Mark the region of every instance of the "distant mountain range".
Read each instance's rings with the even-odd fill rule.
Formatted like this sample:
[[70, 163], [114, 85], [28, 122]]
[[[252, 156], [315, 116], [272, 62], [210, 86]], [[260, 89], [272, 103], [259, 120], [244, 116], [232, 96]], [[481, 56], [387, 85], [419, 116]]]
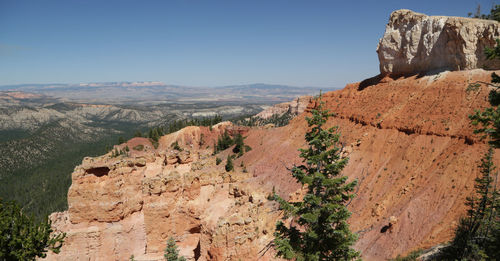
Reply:
[[302, 95], [313, 95], [318, 94], [320, 90], [327, 91], [337, 89], [333, 87], [329, 88], [309, 87], [299, 87], [283, 85], [276, 85], [259, 83], [255, 84], [212, 87], [195, 87], [174, 85], [170, 85], [160, 82], [107, 82], [101, 83], [59, 84], [36, 84], [8, 85], [0, 86], [0, 91], [19, 91], [27, 93], [38, 94], [59, 99], [65, 102], [78, 102], [102, 104], [149, 104], [206, 102], [271, 103], [285, 102]]

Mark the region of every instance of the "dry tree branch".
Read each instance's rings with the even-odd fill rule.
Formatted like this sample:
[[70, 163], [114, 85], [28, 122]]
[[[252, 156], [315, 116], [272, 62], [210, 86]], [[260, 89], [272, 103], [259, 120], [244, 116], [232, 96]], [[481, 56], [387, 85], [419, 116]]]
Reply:
[[268, 244], [267, 243], [265, 247], [258, 252], [259, 256], [258, 259], [262, 258], [270, 248], [274, 245], [273, 242], [275, 241], [270, 241]]

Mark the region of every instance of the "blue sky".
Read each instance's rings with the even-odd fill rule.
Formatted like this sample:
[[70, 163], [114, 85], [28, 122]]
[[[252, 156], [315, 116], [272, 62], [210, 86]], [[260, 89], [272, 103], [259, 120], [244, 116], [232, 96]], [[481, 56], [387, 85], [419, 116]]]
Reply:
[[28, 83], [69, 83], [115, 81], [161, 81], [172, 84], [199, 86], [213, 86], [255, 83], [269, 83], [301, 86], [342, 87], [347, 83], [358, 81], [378, 74], [378, 59], [375, 51], [379, 39], [383, 34], [389, 15], [393, 10], [405, 8], [431, 15], [465, 16], [481, 4], [484, 12], [488, 11], [495, 1], [437, 0], [430, 1], [400, 0], [388, 1], [264, 0], [232, 1], [204, 0], [160, 1], [98, 0], [94, 1], [0, 0], [0, 85]]

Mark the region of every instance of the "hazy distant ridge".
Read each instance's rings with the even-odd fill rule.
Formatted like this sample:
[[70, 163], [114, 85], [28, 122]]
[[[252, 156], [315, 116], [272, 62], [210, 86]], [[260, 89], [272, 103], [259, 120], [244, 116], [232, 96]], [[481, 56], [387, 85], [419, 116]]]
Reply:
[[318, 94], [320, 90], [326, 91], [335, 89], [337, 88], [301, 87], [259, 83], [255, 84], [237, 85], [210, 87], [194, 87], [174, 85], [170, 85], [160, 82], [117, 82], [95, 83], [65, 84], [34, 84], [12, 85], [0, 86], [0, 90], [7, 91], [19, 91], [31, 93], [41, 94], [66, 101], [77, 102], [114, 104], [133, 103], [140, 103], [153, 104], [179, 102], [216, 102], [273, 103], [289, 101], [298, 96]]

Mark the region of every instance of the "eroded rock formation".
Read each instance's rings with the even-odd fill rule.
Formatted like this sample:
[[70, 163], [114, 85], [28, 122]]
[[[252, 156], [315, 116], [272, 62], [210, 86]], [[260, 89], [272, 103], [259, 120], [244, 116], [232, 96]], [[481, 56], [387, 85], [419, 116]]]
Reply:
[[466, 70], [478, 68], [500, 69], [500, 60], [487, 60], [484, 53], [485, 47], [491, 47], [495, 45], [495, 39], [500, 37], [500, 23], [496, 21], [458, 17], [436, 16], [429, 16], [404, 9], [395, 11], [391, 15], [383, 36], [380, 40], [377, 50], [380, 63], [380, 72], [384, 75], [407, 75], [447, 70]]
[[[176, 239], [182, 254], [192, 260], [254, 260], [263, 255], [260, 260], [273, 259], [274, 251], [268, 248], [279, 212], [266, 198], [274, 187], [279, 194], [296, 199], [300, 198], [299, 187], [286, 169], [300, 162], [297, 149], [305, 146], [303, 136], [307, 130], [305, 118], [307, 110], [285, 126], [278, 128], [237, 128], [225, 122], [213, 127], [189, 127], [160, 139], [160, 145], [157, 150], [144, 138], [135, 138], [129, 141], [130, 155], [112, 158], [110, 154], [95, 158], [88, 158], [73, 172], [73, 182], [68, 195], [69, 211], [51, 215], [55, 229], [69, 233], [60, 255], [49, 255], [49, 260], [125, 260], [133, 254], [137, 260], [160, 260], [169, 235]], [[326, 93], [323, 97], [327, 107], [336, 115], [327, 124], [340, 126], [345, 154], [351, 158], [344, 172], [352, 179], [358, 179], [360, 184], [350, 208], [353, 214], [349, 221], [352, 229], [361, 236], [355, 247], [362, 252], [364, 260], [383, 260], [420, 248], [427, 248], [450, 240], [458, 217], [465, 213], [464, 199], [472, 192], [480, 158], [486, 149], [485, 143], [474, 135], [467, 116], [477, 109], [487, 106], [488, 87], [484, 86], [471, 88], [470, 83], [490, 80], [490, 71], [472, 70], [396, 80], [385, 78], [377, 84], [360, 88], [360, 83], [351, 84], [342, 90]], [[224, 161], [216, 166], [215, 157], [225, 159], [230, 149], [213, 157], [213, 143], [224, 130], [243, 133], [246, 143], [253, 149], [234, 161], [235, 172], [224, 171]], [[172, 145], [177, 140], [184, 151], [173, 150]], [[142, 150], [135, 150], [139, 144], [143, 146]]]
[[[168, 237], [174, 237], [178, 242], [182, 255], [191, 260], [216, 260], [251, 259], [260, 255], [265, 261], [271, 252], [262, 247], [270, 242], [275, 220], [278, 213], [271, 211], [270, 204], [266, 199], [268, 192], [247, 185], [244, 181], [250, 178], [251, 174], [242, 171], [226, 172], [223, 164], [217, 166], [212, 151], [213, 141], [223, 130], [236, 131], [245, 131], [226, 123], [215, 125], [211, 131], [208, 127], [189, 127], [161, 139], [159, 149], [155, 150], [147, 140], [142, 138], [134, 138], [126, 144], [119, 145], [122, 150], [127, 144], [132, 148], [129, 155], [114, 157], [110, 154], [94, 158], [86, 158], [80, 166], [76, 167], [72, 176], [73, 182], [68, 194], [69, 211], [53, 214], [51, 218], [56, 229], [68, 233], [62, 252], [58, 255], [49, 255], [48, 259], [69, 260], [128, 260], [132, 254], [136, 260], [162, 260]], [[182, 151], [173, 150], [171, 144], [176, 141], [183, 147]]]
[[255, 118], [264, 119], [268, 119], [274, 116], [280, 116], [286, 113], [290, 113], [291, 115], [296, 116], [303, 112], [306, 108], [312, 99], [312, 96], [302, 96], [297, 98], [290, 102], [286, 102], [274, 105], [266, 109], [254, 116]]

